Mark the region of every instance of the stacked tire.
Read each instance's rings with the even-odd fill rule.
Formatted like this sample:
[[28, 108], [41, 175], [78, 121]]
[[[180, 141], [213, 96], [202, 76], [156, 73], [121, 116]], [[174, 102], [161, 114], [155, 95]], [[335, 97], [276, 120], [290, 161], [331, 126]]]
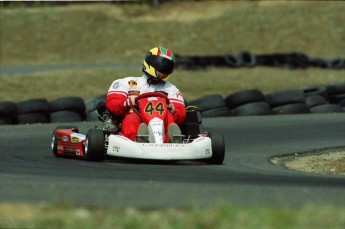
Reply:
[[305, 98], [304, 91], [300, 89], [292, 89], [288, 90], [285, 90], [272, 93], [266, 95], [266, 100], [270, 107], [273, 114], [303, 114], [310, 113], [310, 109], [306, 103]]
[[9, 101], [0, 101], [0, 125], [17, 124], [18, 122], [18, 117], [17, 119], [18, 111], [17, 104], [13, 102]]
[[222, 95], [216, 94], [210, 94], [212, 95], [207, 95], [194, 100], [189, 102], [190, 107], [191, 106], [195, 106], [201, 111], [202, 117], [216, 117], [231, 116], [231, 111], [227, 106]]
[[17, 103], [18, 113], [17, 117], [18, 119], [18, 124], [24, 124], [43, 123], [49, 123], [50, 119], [49, 115], [50, 113], [49, 104], [47, 100], [43, 98], [38, 98], [36, 99], [31, 99], [23, 101]]
[[225, 102], [228, 107], [232, 110], [233, 115], [238, 116], [244, 116], [263, 115], [267, 115], [271, 114], [270, 108], [266, 101], [264, 94], [259, 90], [255, 89], [251, 89], [247, 90], [242, 90], [231, 94], [225, 98]]
[[322, 86], [315, 87], [309, 88], [304, 89], [305, 94], [306, 98], [306, 104], [309, 106], [311, 113], [335, 113], [344, 112], [344, 109], [342, 105], [341, 100], [345, 98], [345, 83], [341, 83], [343, 84], [338, 84]]
[[83, 99], [79, 97], [63, 97], [50, 101], [49, 100], [50, 118], [50, 122], [52, 123], [63, 122], [79, 122], [85, 120], [85, 108], [86, 110], [85, 104]]
[[92, 97], [90, 98], [85, 100], [86, 111], [86, 121], [97, 121], [99, 115], [97, 111], [97, 105], [101, 102], [105, 102], [106, 100], [106, 94], [103, 94], [98, 96]]

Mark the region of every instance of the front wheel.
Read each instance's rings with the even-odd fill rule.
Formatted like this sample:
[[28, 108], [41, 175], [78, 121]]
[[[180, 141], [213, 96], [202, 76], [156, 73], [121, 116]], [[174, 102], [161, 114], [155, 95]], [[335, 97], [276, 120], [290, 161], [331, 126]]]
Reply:
[[103, 161], [105, 152], [105, 137], [103, 131], [99, 129], [93, 129], [89, 130], [86, 136], [85, 145], [85, 149], [86, 159], [89, 161]]
[[212, 146], [212, 157], [206, 160], [207, 163], [210, 164], [216, 164], [218, 165], [223, 164], [224, 159], [225, 155], [225, 147], [224, 138], [222, 134], [220, 133], [212, 132], [208, 132], [208, 136], [211, 138]]
[[54, 155], [58, 157], [62, 157], [57, 153], [58, 137], [57, 130], [62, 129], [72, 129], [73, 132], [78, 133], [79, 133], [79, 131], [77, 127], [75, 126], [59, 126], [55, 128], [52, 135], [51, 142], [51, 149]]

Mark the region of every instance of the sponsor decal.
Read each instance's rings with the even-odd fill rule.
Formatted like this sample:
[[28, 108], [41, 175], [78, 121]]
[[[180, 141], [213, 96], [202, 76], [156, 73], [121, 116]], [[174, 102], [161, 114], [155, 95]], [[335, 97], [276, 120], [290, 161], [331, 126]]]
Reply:
[[116, 146], [113, 146], [113, 151], [115, 152], [119, 152], [120, 151], [120, 147]]
[[140, 95], [140, 91], [136, 90], [132, 90], [128, 92], [128, 95], [131, 96], [136, 96]]
[[112, 87], [114, 89], [118, 89], [120, 86], [119, 82], [115, 82]]
[[179, 96], [183, 97], [182, 93], [179, 91], [176, 93], [176, 97], [180, 97]]
[[210, 155], [211, 153], [210, 149], [206, 149], [205, 152], [206, 155]]
[[137, 82], [133, 80], [129, 80], [131, 81], [128, 81], [128, 84], [131, 86], [137, 86]]
[[60, 150], [64, 150], [64, 147], [62, 146], [57, 146], [57, 149]]
[[145, 144], [149, 147], [155, 147], [170, 148], [182, 148], [186, 146], [183, 144], [178, 144], [162, 143], [148, 143], [150, 144]]
[[76, 155], [81, 155], [81, 152], [78, 148], [76, 151]]
[[162, 131], [153, 131], [153, 135], [163, 136], [163, 135]]
[[65, 143], [66, 142], [68, 141], [68, 136], [63, 136], [62, 139]]
[[71, 139], [72, 143], [78, 143], [79, 142], [79, 138], [75, 137], [72, 137], [72, 141]]
[[64, 147], [64, 152], [67, 153], [75, 153], [76, 151], [76, 149], [74, 148], [68, 147]]

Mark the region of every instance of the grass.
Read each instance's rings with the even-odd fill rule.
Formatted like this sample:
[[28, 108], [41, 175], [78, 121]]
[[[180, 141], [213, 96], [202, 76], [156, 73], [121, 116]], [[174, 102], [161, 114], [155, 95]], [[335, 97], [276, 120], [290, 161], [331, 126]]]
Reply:
[[299, 228], [312, 229], [327, 228], [332, 229], [345, 227], [345, 211], [344, 207], [308, 205], [301, 207], [273, 207], [261, 206], [243, 207], [227, 205], [208, 207], [191, 207], [184, 209], [178, 209], [170, 208], [150, 210], [140, 209], [129, 207], [122, 208], [108, 207], [97, 207], [79, 206], [63, 203], [50, 205], [42, 204], [12, 204], [2, 203], [0, 206], [0, 228], [7, 228], [84, 228], [96, 228], [100, 229], [105, 228], [127, 228], [190, 229], [215, 228], [220, 229], [225, 228], [268, 229], [272, 228], [287, 229]]
[[[144, 54], [150, 48], [157, 45], [163, 45], [172, 49], [178, 55], [219, 55], [227, 53], [237, 54], [245, 49], [257, 54], [294, 51], [303, 52], [312, 57], [332, 58], [344, 57], [345, 43], [345, 30], [341, 23], [345, 18], [343, 13], [345, 6], [344, 2], [296, 2], [284, 1], [230, 2], [226, 1], [218, 2], [183, 2], [164, 4], [159, 7], [153, 7], [143, 4], [71, 4], [66, 6], [46, 7], [2, 7], [0, 12], [1, 32], [0, 42], [1, 46], [0, 60], [1, 66], [27, 64], [114, 63], [137, 65], [139, 69], [87, 69], [50, 71], [20, 75], [0, 76], [0, 99], [18, 101], [33, 98], [44, 97], [50, 99], [66, 95], [76, 95], [84, 98], [105, 93], [113, 80], [130, 75], [141, 75], [140, 68]], [[188, 101], [207, 94], [218, 93], [224, 96], [241, 89], [257, 88], [267, 93], [282, 89], [327, 84], [343, 80], [343, 72], [336, 70], [322, 70], [318, 69], [296, 70], [265, 68], [255, 68], [248, 69], [210, 69], [206, 71], [190, 71], [176, 70], [171, 79], [180, 89]]]
[[58, 62], [71, 63], [117, 61], [141, 61], [148, 49], [157, 45], [162, 45], [168, 47], [178, 54], [184, 55], [199, 54], [216, 55], [228, 53], [237, 53], [244, 50], [249, 50], [255, 53], [289, 52], [294, 51], [303, 52], [311, 56], [329, 58], [344, 57], [345, 44], [344, 39], [345, 31], [343, 26], [345, 3], [338, 1], [297, 1], [266, 1], [244, 2], [219, 1], [183, 2], [164, 4], [160, 7], [155, 8], [142, 4], [111, 4], [104, 3], [94, 4], [79, 4], [55, 7], [35, 7], [1, 8], [0, 20], [1, 24], [1, 64], [34, 63], [54, 63]]
[[[85, 98], [105, 93], [113, 80], [129, 75], [141, 75], [140, 68], [143, 57], [147, 50], [158, 45], [166, 46], [181, 55], [220, 55], [228, 53], [236, 54], [245, 50], [258, 54], [298, 51], [306, 54], [311, 57], [331, 58], [344, 57], [345, 43], [344, 15], [345, 3], [340, 1], [212, 1], [181, 1], [154, 8], [144, 4], [111, 4], [106, 3], [82, 4], [70, 4], [65, 6], [47, 7], [0, 7], [0, 66], [30, 64], [46, 64], [109, 63], [138, 65], [138, 69], [81, 69], [52, 71], [45, 71], [20, 75], [0, 75], [0, 100], [22, 101], [26, 99], [43, 97], [49, 99], [73, 95]], [[345, 228], [345, 213], [343, 207], [331, 206], [299, 206], [295, 207], [273, 206], [233, 206], [229, 203], [223, 206], [191, 207], [184, 209], [167, 208], [150, 210], [130, 208], [76, 206], [67, 204], [27, 204], [0, 203], [0, 228]], [[344, 81], [344, 72], [336, 70], [314, 69], [298, 70], [256, 67], [239, 69], [211, 68], [204, 71], [187, 71], [177, 69], [171, 79], [181, 90], [188, 101], [207, 94], [220, 94], [224, 96], [242, 89], [257, 88], [266, 93], [288, 88], [295, 88]]]

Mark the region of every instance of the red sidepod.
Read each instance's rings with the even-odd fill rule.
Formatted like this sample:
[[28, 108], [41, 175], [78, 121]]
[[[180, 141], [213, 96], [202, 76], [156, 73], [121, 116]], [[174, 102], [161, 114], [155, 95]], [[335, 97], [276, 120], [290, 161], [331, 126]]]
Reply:
[[71, 129], [57, 129], [56, 132], [56, 150], [57, 156], [67, 156], [80, 158], [84, 158], [85, 156], [84, 147], [85, 137], [81, 137], [84, 136], [78, 133], [77, 133]]

